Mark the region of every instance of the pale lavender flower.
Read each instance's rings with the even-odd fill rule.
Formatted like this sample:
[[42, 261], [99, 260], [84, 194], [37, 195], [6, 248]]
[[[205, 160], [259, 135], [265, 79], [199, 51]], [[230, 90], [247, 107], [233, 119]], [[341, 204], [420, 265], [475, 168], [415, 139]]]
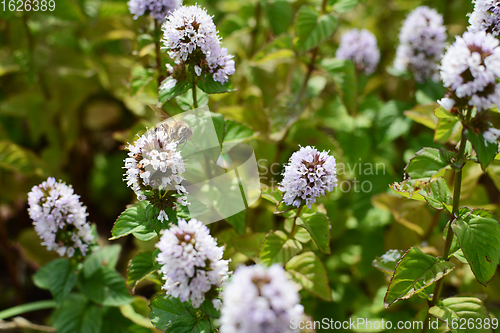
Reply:
[[291, 319], [300, 320], [303, 314], [303, 306], [299, 304], [300, 299], [297, 291], [293, 284], [286, 278], [284, 269], [280, 265], [276, 264], [268, 268], [258, 265], [241, 267], [237, 269], [223, 293], [223, 305], [221, 313], [220, 333], [282, 333], [295, 332], [299, 330], [292, 330], [290, 326]]
[[487, 109], [494, 105], [498, 105], [500, 101], [500, 87], [497, 81], [500, 77], [500, 53], [499, 42], [494, 36], [483, 31], [478, 32], [465, 32], [462, 37], [457, 36], [456, 41], [448, 49], [442, 60], [440, 71], [444, 86], [450, 88], [458, 99], [466, 99], [469, 105], [476, 107], [478, 111]]
[[455, 106], [455, 100], [451, 98], [445, 97], [440, 100], [438, 100], [438, 104], [446, 110], [449, 111]]
[[427, 79], [431, 79], [435, 81], [439, 81], [438, 68], [438, 63], [444, 51], [446, 38], [446, 29], [443, 24], [443, 18], [437, 11], [426, 6], [422, 6], [417, 8], [409, 14], [404, 23], [399, 36], [400, 44], [397, 50], [394, 68], [398, 71], [404, 71], [408, 70], [412, 72], [417, 82], [423, 82]]
[[205, 10], [196, 5], [194, 6], [183, 6], [172, 13], [162, 27], [164, 33], [163, 44], [169, 55], [176, 64], [189, 64], [193, 66], [197, 76], [201, 76], [204, 72], [212, 74], [214, 80], [222, 83], [226, 83], [229, 76], [235, 73], [233, 56], [229, 55], [227, 49], [221, 47], [220, 38], [212, 19]]
[[181, 6], [183, 0], [129, 0], [128, 4], [130, 12], [134, 15], [134, 20], [145, 14], [149, 14], [154, 17], [154, 19], [160, 23], [163, 23], [168, 15], [173, 11]]
[[488, 143], [493, 144], [498, 144], [498, 139], [500, 136], [500, 130], [492, 127], [488, 128], [484, 133], [483, 131], [483, 136], [485, 144], [486, 146]]
[[228, 279], [228, 260], [222, 260], [223, 248], [217, 246], [216, 240], [209, 234], [209, 230], [202, 222], [192, 219], [188, 222], [180, 219], [177, 226], [172, 226], [169, 230], [164, 230], [160, 240], [156, 246], [160, 251], [157, 260], [161, 267], [160, 271], [165, 282], [162, 288], [166, 291], [167, 295], [178, 298], [183, 302], [190, 300], [193, 306], [197, 308], [204, 302], [206, 293], [215, 288], [220, 288]]
[[[228, 49], [224, 47], [222, 48], [215, 48], [211, 54], [207, 59], [209, 70], [213, 75], [214, 80], [222, 83], [223, 84], [228, 81], [228, 76], [235, 73], [235, 63], [233, 59], [233, 56], [228, 54]], [[201, 67], [200, 72], [199, 77], [201, 74]]]
[[[183, 205], [187, 205], [185, 194], [187, 194], [186, 189], [180, 184], [184, 179], [181, 175], [185, 170], [185, 163], [180, 152], [177, 149], [178, 142], [171, 139], [162, 126], [160, 126], [155, 129], [147, 131], [144, 135], [140, 136], [134, 144], [130, 144], [126, 147], [129, 151], [128, 156], [125, 160], [126, 177], [127, 185], [132, 188], [136, 194], [138, 199], [142, 201], [148, 199], [144, 191], [170, 191], [179, 195], [175, 202]], [[158, 216], [159, 221], [168, 220], [168, 217], [164, 209], [166, 205], [171, 205], [170, 196], [162, 195], [166, 201], [162, 207], [157, 207], [161, 210]]]
[[475, 32], [481, 31], [485, 31], [494, 35], [497, 36], [500, 34], [500, 3], [496, 0], [474, 0], [474, 10], [471, 14], [469, 18], [470, 27], [468, 27], [468, 31]]
[[326, 191], [332, 191], [337, 184], [336, 169], [336, 162], [334, 156], [329, 156], [327, 151], [319, 152], [314, 148], [307, 146], [292, 154], [288, 164], [285, 167], [284, 178], [279, 187], [280, 191], [284, 192], [284, 202], [288, 205], [299, 207], [303, 199], [306, 200], [307, 207], [311, 208], [311, 204], [316, 202], [316, 198], [320, 196], [325, 195]]
[[73, 188], [62, 182], [56, 182], [55, 178], [51, 177], [37, 186], [34, 186], [28, 194], [28, 202], [29, 206], [28, 211], [33, 223], [35, 230], [43, 241], [42, 245], [46, 246], [49, 250], [54, 250], [61, 256], [67, 255], [68, 257], [72, 257], [77, 249], [85, 257], [89, 246], [94, 239], [90, 225], [86, 220], [87, 217], [86, 208], [80, 201], [80, 197], [74, 193]]
[[368, 75], [374, 72], [380, 60], [380, 53], [377, 44], [376, 37], [369, 31], [365, 29], [361, 30], [353, 29], [342, 35], [340, 45], [336, 53], [336, 59], [352, 60], [358, 69], [365, 72]]

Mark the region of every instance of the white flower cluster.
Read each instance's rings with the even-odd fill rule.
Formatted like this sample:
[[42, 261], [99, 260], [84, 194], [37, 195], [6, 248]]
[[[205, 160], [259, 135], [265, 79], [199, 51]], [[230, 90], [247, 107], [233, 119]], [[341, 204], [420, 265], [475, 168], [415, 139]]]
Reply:
[[55, 178], [51, 177], [37, 186], [34, 186], [28, 194], [29, 214], [33, 222], [35, 230], [43, 241], [42, 244], [46, 246], [49, 250], [54, 250], [61, 256], [67, 255], [68, 257], [72, 257], [77, 249], [85, 256], [89, 246], [92, 242], [94, 238], [90, 225], [86, 220], [87, 215], [86, 208], [79, 200], [79, 196], [75, 194], [73, 188], [62, 182], [56, 182]]
[[342, 35], [340, 45], [336, 53], [336, 58], [348, 60], [352, 60], [359, 70], [363, 71], [368, 75], [374, 72], [380, 60], [380, 53], [377, 44], [376, 37], [369, 31], [365, 29], [361, 30], [353, 29]]
[[473, 32], [484, 31], [491, 33], [497, 37], [500, 33], [500, 3], [496, 0], [474, 0], [474, 10], [470, 16], [469, 19], [470, 26], [469, 26], [468, 30]]
[[293, 284], [286, 278], [284, 269], [280, 265], [276, 264], [268, 268], [258, 265], [241, 267], [237, 269], [223, 293], [223, 307], [221, 313], [221, 333], [283, 333], [298, 331], [290, 329], [290, 319], [298, 320], [303, 314], [303, 306], [299, 304], [299, 295]]
[[[146, 200], [145, 190], [174, 190], [181, 196], [175, 201], [183, 205], [187, 205], [185, 194], [187, 193], [184, 187], [180, 184], [184, 179], [181, 175], [185, 170], [185, 163], [180, 152], [177, 149], [178, 142], [171, 139], [167, 133], [161, 126], [153, 130], [149, 130], [134, 143], [127, 146], [129, 151], [128, 156], [125, 160], [126, 177], [127, 185], [133, 189], [139, 200]], [[164, 210], [160, 210], [159, 220], [168, 220], [168, 217]]]
[[[462, 37], [457, 37], [455, 42], [448, 49], [442, 60], [440, 71], [441, 77], [445, 87], [450, 87], [458, 99], [467, 99], [469, 106], [475, 106], [478, 111], [484, 110], [489, 108], [493, 105], [499, 105], [500, 99], [500, 87], [497, 81], [500, 76], [500, 53], [499, 42], [494, 36], [483, 31], [478, 32], [465, 32]], [[445, 98], [439, 102], [446, 110], [454, 105], [455, 101], [451, 98]]]
[[306, 200], [307, 207], [311, 208], [311, 204], [316, 202], [316, 198], [327, 193], [324, 191], [332, 191], [337, 184], [336, 169], [336, 162], [334, 156], [329, 156], [327, 151], [319, 152], [314, 148], [307, 146], [292, 154], [288, 164], [285, 167], [284, 178], [279, 187], [280, 191], [285, 192], [284, 197], [284, 202], [288, 205], [299, 207], [302, 200]]
[[147, 13], [154, 17], [154, 19], [160, 23], [163, 23], [168, 15], [173, 11], [181, 6], [183, 0], [129, 0], [128, 5], [130, 12], [134, 15], [134, 19]]
[[492, 127], [488, 128], [484, 133], [483, 131], [483, 136], [485, 144], [486, 146], [488, 143], [493, 144], [498, 144], [498, 139], [500, 136], [500, 130]]
[[438, 68], [438, 64], [445, 48], [446, 34], [446, 29], [443, 25], [443, 18], [437, 11], [426, 6], [420, 6], [410, 13], [404, 23], [399, 36], [400, 44], [397, 49], [394, 67], [398, 71], [404, 71], [408, 70], [412, 72], [417, 82], [423, 82], [427, 79], [431, 79], [435, 81], [439, 81]]
[[164, 45], [168, 52], [170, 57], [174, 60], [176, 64], [187, 63], [193, 65], [197, 76], [201, 76], [204, 71], [212, 74], [215, 81], [225, 84], [228, 80], [228, 76], [234, 74], [235, 70], [235, 63], [232, 55], [229, 55], [227, 48], [221, 47], [220, 38], [212, 19], [205, 10], [196, 5], [194, 6], [183, 6], [173, 12], [162, 26], [164, 33]]
[[[217, 246], [216, 240], [209, 234], [209, 230], [202, 222], [192, 219], [188, 222], [180, 219], [177, 226], [172, 226], [169, 230], [164, 230], [160, 240], [156, 246], [160, 251], [157, 260], [161, 267], [161, 272], [165, 281], [163, 288], [168, 295], [179, 298], [183, 302], [190, 300], [195, 308], [199, 307], [205, 299], [205, 294], [213, 288], [221, 287], [228, 277], [228, 260], [222, 260], [223, 248]], [[213, 302], [215, 307], [221, 307], [217, 299]]]

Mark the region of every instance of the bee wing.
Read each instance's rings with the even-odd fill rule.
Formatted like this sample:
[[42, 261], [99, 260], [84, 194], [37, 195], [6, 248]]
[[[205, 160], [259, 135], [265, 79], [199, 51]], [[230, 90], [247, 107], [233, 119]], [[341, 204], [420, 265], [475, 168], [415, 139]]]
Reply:
[[164, 120], [172, 118], [173, 119], [168, 113], [156, 105], [152, 104], [148, 104], [148, 105], [155, 113], [156, 117], [163, 121]]

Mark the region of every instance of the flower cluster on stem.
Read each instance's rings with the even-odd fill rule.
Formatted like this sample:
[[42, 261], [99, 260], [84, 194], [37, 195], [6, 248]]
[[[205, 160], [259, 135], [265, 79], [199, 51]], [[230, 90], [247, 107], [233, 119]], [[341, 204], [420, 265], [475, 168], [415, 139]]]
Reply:
[[54, 250], [61, 256], [73, 257], [78, 252], [85, 257], [89, 246], [94, 239], [90, 225], [86, 220], [87, 216], [86, 208], [80, 201], [80, 197], [74, 193], [73, 188], [60, 181], [58, 183], [53, 177], [49, 177], [47, 180], [36, 186], [34, 186], [28, 194], [28, 202], [29, 206], [28, 211], [33, 223], [35, 230], [42, 240], [42, 244], [50, 250]]
[[[164, 230], [160, 240], [156, 246], [160, 251], [157, 260], [161, 267], [160, 271], [165, 282], [162, 288], [166, 291], [167, 295], [180, 298], [182, 302], [190, 301], [195, 308], [199, 307], [203, 302], [207, 293], [222, 286], [228, 278], [228, 260], [222, 260], [223, 248], [217, 246], [217, 242], [209, 233], [209, 229], [200, 221], [192, 219], [188, 222], [180, 219], [177, 226], [173, 226], [168, 230]], [[220, 307], [220, 301], [216, 298], [212, 299], [216, 308]]]
[[228, 76], [234, 74], [235, 70], [235, 63], [232, 55], [228, 54], [227, 48], [221, 46], [221, 41], [212, 18], [207, 14], [206, 10], [196, 5], [192, 6], [183, 6], [174, 11], [167, 19], [162, 28], [164, 35], [163, 41], [165, 50], [167, 48], [169, 56], [174, 60], [176, 66], [172, 75], [175, 82], [186, 79], [186, 71], [188, 68], [198, 77], [208, 73], [214, 80], [224, 84], [228, 81]]

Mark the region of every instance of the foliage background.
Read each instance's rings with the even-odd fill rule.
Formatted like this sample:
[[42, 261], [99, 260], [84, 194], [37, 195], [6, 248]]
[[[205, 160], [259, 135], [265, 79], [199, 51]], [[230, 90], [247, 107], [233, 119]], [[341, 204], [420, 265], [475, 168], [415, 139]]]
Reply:
[[[260, 165], [263, 184], [272, 186], [281, 180], [282, 165], [299, 145], [314, 145], [319, 149], [330, 150], [339, 163], [346, 163], [346, 172], [339, 177], [341, 182], [369, 181], [373, 187], [368, 193], [338, 190], [319, 200], [326, 208], [332, 227], [331, 255], [320, 255], [328, 273], [332, 302], [320, 299], [328, 296], [300, 293], [307, 313], [314, 319], [383, 318], [394, 321], [412, 319], [425, 305], [425, 300], [414, 298], [385, 310], [382, 303], [389, 279], [371, 266], [372, 259], [390, 249], [405, 250], [415, 244], [424, 244], [428, 253], [438, 254], [443, 245], [442, 233], [426, 231], [434, 221], [442, 229], [447, 221], [445, 214], [435, 214], [427, 206], [389, 194], [388, 185], [403, 178], [403, 168], [413, 154], [424, 146], [437, 147], [431, 130], [413, 121], [402, 113], [418, 104], [432, 103], [443, 95], [443, 89], [432, 83], [417, 86], [411, 78], [393, 76], [386, 70], [392, 65], [401, 25], [407, 14], [419, 5], [428, 5], [443, 14], [450, 42], [467, 28], [467, 12], [473, 10], [470, 1], [368, 0], [330, 1], [339, 19], [337, 33], [320, 46], [315, 70], [301, 99], [304, 110], [287, 108], [287, 103], [298, 94], [307, 71], [308, 54], [293, 51], [294, 19], [300, 5], [308, 3], [320, 7], [319, 1], [270, 0], [252, 1], [230, 0], [199, 0], [213, 17], [225, 45], [235, 57], [237, 71], [231, 80], [238, 91], [209, 97], [209, 109], [247, 126], [257, 134], [248, 142], [254, 147]], [[125, 143], [156, 121], [147, 104], [156, 102], [157, 90], [153, 39], [149, 33], [150, 21], [143, 17], [133, 20], [124, 1], [80, 0], [57, 0], [55, 12], [0, 12], [0, 268], [0, 309], [36, 300], [50, 298], [50, 294], [35, 287], [30, 277], [38, 268], [55, 257], [41, 248], [27, 213], [27, 191], [50, 175], [72, 184], [88, 208], [89, 218], [96, 226], [103, 244], [107, 243], [114, 220], [135, 197], [122, 180]], [[328, 66], [328, 59], [333, 59], [342, 32], [352, 27], [368, 29], [376, 35], [381, 52], [381, 62], [373, 75], [356, 81], [352, 74]], [[484, 175], [476, 164], [465, 168], [462, 205], [499, 210], [500, 163], [496, 160]], [[486, 294], [486, 306], [494, 316], [500, 317], [500, 276], [496, 276], [487, 288], [478, 285], [469, 269], [459, 267], [452, 274], [443, 296], [465, 293]], [[246, 213], [246, 235], [284, 228], [283, 220], [273, 215], [274, 207], [262, 199]], [[233, 246], [238, 233], [228, 223], [221, 221], [210, 226], [213, 235], [226, 245], [226, 256], [232, 258], [230, 269], [251, 260], [251, 255]], [[153, 248], [155, 240], [143, 245], [130, 237], [120, 240], [123, 249], [117, 267], [124, 275], [128, 260], [140, 250]], [[48, 311], [29, 313], [26, 318], [38, 322], [47, 322]], [[149, 298], [158, 288], [145, 283], [137, 291]], [[166, 109], [173, 114], [182, 111], [179, 100], [169, 101]], [[379, 166], [368, 175], [366, 163]], [[274, 162], [279, 166], [265, 173]]]

